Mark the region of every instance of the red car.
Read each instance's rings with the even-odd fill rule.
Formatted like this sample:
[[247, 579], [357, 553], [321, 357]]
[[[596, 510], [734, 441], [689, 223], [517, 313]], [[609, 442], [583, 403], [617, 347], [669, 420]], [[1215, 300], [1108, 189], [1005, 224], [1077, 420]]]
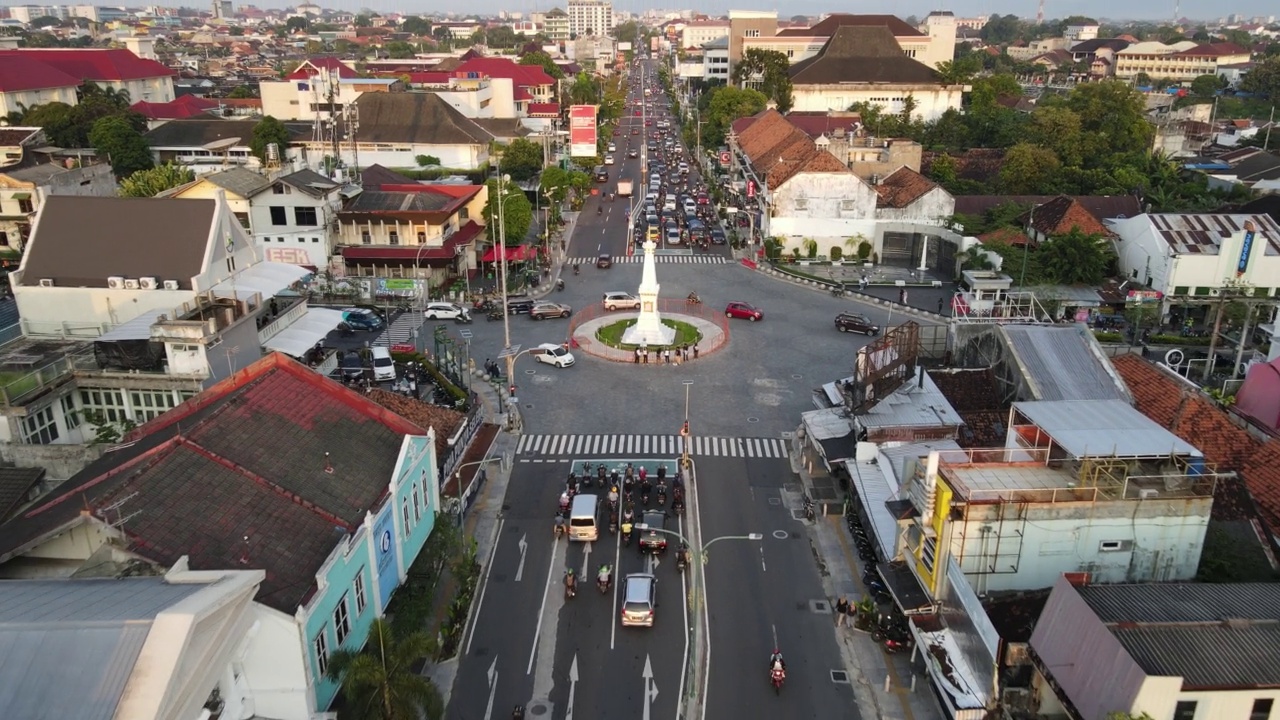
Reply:
[[725, 313], [725, 317], [733, 319], [746, 319], [755, 322], [763, 319], [763, 312], [749, 303], [741, 302], [731, 302], [726, 306]]

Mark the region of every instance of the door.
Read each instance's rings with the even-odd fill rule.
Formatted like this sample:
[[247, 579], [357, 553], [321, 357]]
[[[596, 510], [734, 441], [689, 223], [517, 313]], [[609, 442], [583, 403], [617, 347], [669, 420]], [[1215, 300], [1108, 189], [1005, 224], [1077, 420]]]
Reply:
[[918, 263], [918, 259], [913, 251], [914, 247], [914, 237], [911, 233], [885, 232], [882, 241], [882, 249], [880, 260], [882, 264], [895, 267], [910, 268], [915, 267]]

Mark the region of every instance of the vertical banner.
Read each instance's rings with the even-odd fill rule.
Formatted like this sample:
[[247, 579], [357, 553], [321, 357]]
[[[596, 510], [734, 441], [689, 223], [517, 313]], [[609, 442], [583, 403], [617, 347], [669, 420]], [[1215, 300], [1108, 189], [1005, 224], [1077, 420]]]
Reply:
[[569, 128], [570, 153], [572, 157], [593, 157], [598, 155], [597, 116], [599, 106], [593, 105], [574, 105], [570, 107]]

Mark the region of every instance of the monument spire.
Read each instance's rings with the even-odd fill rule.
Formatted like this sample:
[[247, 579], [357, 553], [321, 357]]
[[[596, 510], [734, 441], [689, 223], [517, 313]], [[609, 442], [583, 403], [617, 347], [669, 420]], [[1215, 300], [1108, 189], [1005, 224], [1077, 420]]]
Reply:
[[655, 347], [670, 346], [673, 342], [676, 334], [675, 329], [662, 324], [657, 304], [660, 287], [656, 277], [655, 257], [656, 245], [651, 239], [643, 244], [644, 258], [641, 282], [637, 293], [641, 303], [640, 311], [636, 323], [624, 331], [623, 342], [630, 345], [645, 345]]

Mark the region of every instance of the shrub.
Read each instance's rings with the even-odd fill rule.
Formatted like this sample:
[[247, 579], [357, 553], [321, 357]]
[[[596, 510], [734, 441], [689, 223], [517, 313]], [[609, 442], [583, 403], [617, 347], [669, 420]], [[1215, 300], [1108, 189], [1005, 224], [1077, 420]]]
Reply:
[[843, 258], [843, 252], [842, 248], [836, 246], [831, 248], [830, 257], [833, 262], [837, 261], [841, 261]]

